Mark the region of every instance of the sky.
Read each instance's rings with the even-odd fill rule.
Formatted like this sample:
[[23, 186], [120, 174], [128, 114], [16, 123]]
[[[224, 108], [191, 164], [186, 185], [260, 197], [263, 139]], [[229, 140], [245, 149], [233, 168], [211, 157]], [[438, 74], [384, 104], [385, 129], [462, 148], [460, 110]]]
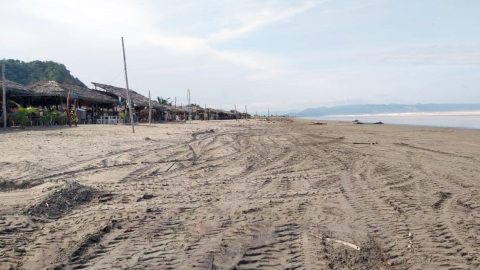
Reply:
[[214, 108], [248, 110], [254, 112], [299, 110], [316, 107], [355, 104], [480, 103], [480, 0], [330, 0], [307, 1], [259, 0], [162, 1], [84, 0], [49, 0], [37, 1], [2, 1], [0, 57], [8, 59], [53, 61], [65, 64], [72, 74], [92, 88], [91, 81], [125, 87], [121, 41], [122, 36], [125, 41], [129, 87], [146, 96], [150, 90], [152, 97], [177, 98], [177, 105], [187, 103], [186, 91], [190, 89], [192, 102]]

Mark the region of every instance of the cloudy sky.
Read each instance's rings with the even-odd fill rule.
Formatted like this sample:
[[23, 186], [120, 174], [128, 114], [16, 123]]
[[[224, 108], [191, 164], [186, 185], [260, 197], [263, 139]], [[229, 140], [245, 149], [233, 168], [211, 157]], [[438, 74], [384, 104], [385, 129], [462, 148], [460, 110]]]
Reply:
[[121, 36], [125, 38], [130, 88], [146, 95], [150, 89], [152, 96], [177, 97], [177, 104], [186, 103], [186, 88], [192, 91], [192, 102], [213, 107], [228, 109], [247, 106], [249, 111], [271, 111], [351, 104], [380, 103], [480, 103], [480, 0], [330, 0], [309, 1], [257, 0], [163, 1], [54, 0], [32, 1], [2, 1], [0, 58], [11, 58], [25, 61], [40, 60], [51, 60], [65, 64], [72, 74], [91, 87], [90, 81], [125, 87], [121, 46]]

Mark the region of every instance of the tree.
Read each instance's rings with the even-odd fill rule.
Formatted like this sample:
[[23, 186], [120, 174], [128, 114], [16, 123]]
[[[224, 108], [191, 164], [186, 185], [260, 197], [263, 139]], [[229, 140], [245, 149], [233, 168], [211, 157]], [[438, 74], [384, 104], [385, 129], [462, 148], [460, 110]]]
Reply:
[[168, 100], [170, 100], [170, 98], [165, 99], [161, 97], [157, 97], [157, 100], [159, 104], [167, 105], [172, 106], [172, 104], [173, 102]]
[[41, 117], [41, 122], [42, 120], [43, 124], [47, 125], [47, 127], [51, 125], [53, 120], [54, 112], [50, 110], [44, 110]]
[[11, 101], [10, 102], [18, 107], [18, 112], [10, 114], [10, 118], [15, 121], [17, 121], [20, 125], [23, 130], [28, 123], [29, 118], [27, 117], [31, 114], [33, 114], [38, 115], [38, 111], [35, 108], [31, 107], [24, 108], [19, 104], [15, 102]]
[[47, 81], [51, 80], [61, 82], [78, 85], [86, 87], [86, 85], [77, 78], [71, 75], [69, 70], [66, 69], [65, 65], [51, 61], [37, 61], [25, 62], [18, 60], [8, 59], [4, 61], [6, 65], [5, 77], [11, 80], [26, 85], [28, 85], [40, 81]]

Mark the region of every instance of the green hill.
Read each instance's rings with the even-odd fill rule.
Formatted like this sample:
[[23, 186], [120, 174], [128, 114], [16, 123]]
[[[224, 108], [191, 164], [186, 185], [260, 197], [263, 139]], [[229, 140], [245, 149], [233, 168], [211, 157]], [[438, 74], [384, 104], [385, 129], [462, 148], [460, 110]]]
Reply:
[[7, 79], [26, 85], [40, 81], [50, 81], [50, 80], [78, 85], [87, 87], [86, 85], [77, 78], [71, 75], [69, 70], [66, 69], [65, 65], [51, 61], [36, 61], [26, 62], [10, 59], [5, 59], [1, 62], [5, 62], [6, 68], [5, 75]]

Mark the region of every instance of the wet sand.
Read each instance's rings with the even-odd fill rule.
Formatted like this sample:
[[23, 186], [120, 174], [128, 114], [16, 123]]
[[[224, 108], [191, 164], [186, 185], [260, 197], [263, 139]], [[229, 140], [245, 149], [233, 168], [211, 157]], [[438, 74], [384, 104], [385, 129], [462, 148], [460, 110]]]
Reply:
[[311, 125], [309, 121], [297, 120], [291, 122], [237, 121], [212, 121], [176, 124], [139, 125], [133, 135], [128, 126], [98, 126], [32, 128], [0, 134], [0, 269], [329, 269], [480, 269], [480, 130], [372, 125], [330, 122], [326, 125]]

